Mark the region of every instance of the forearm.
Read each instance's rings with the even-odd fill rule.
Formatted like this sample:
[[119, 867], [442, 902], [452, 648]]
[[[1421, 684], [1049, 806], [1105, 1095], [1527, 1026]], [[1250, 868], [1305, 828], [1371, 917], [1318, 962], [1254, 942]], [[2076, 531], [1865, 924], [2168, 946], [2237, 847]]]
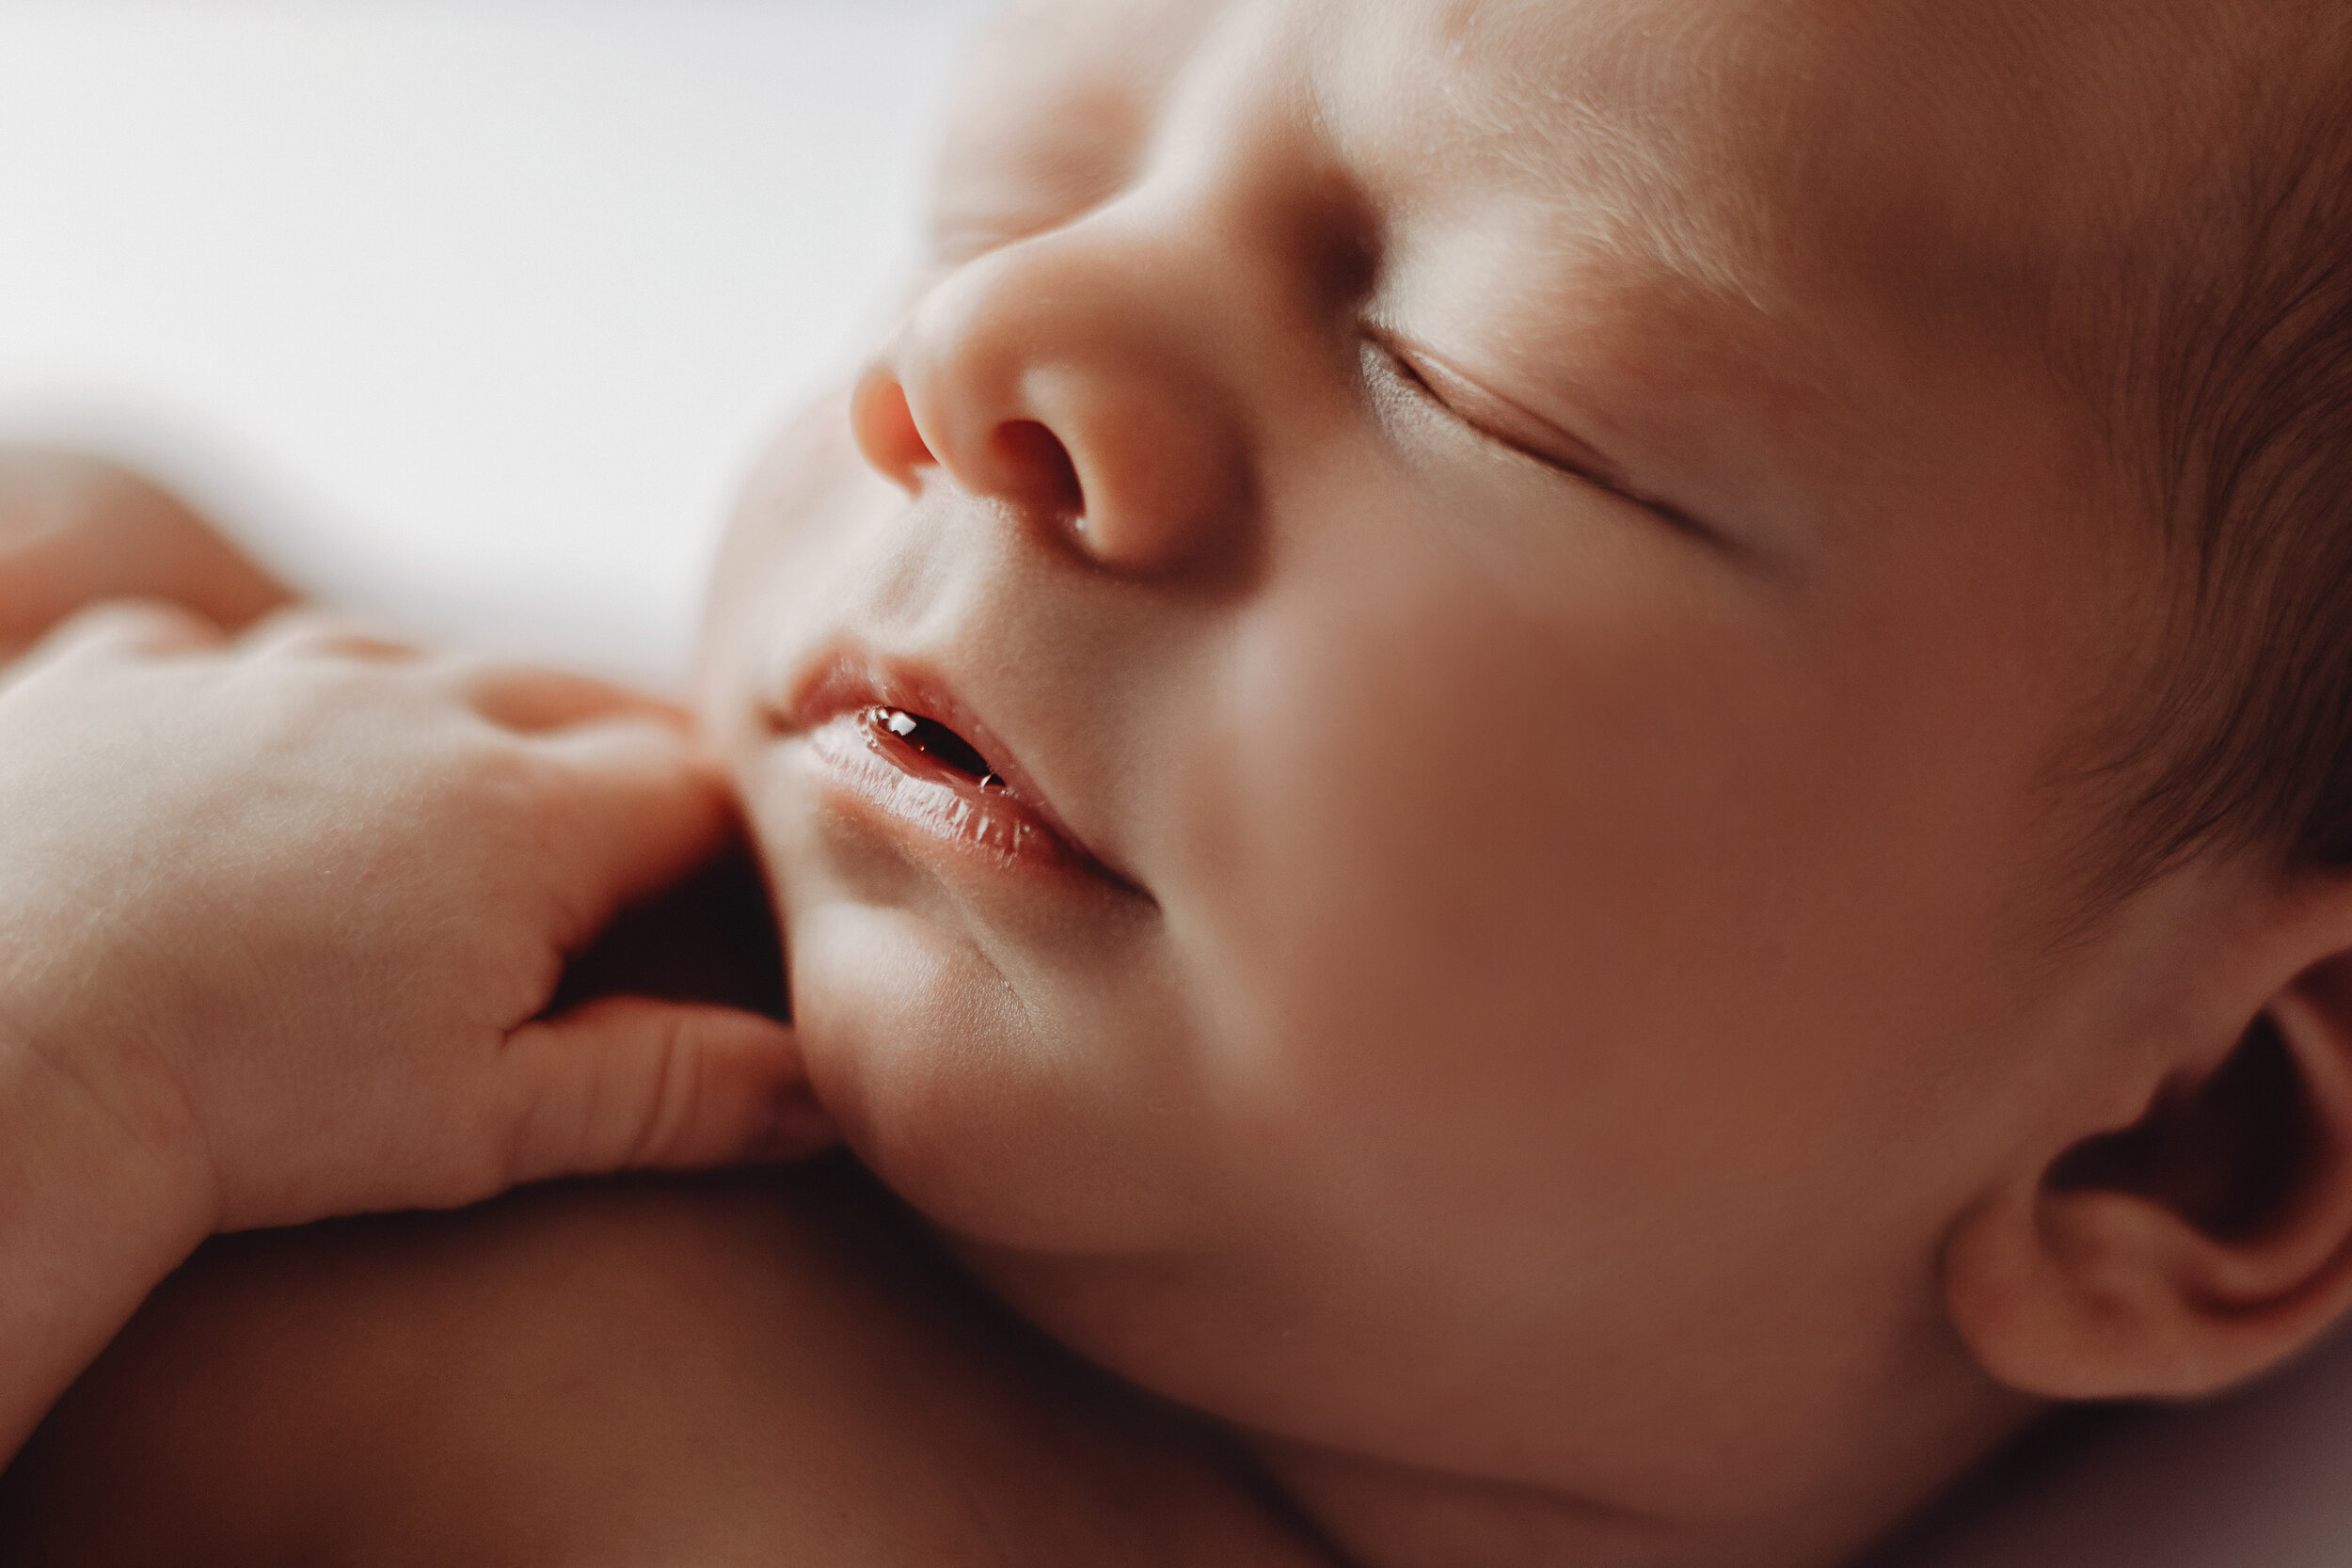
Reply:
[[[31, 1048], [10, 1021], [23, 1019], [27, 958], [48, 937], [38, 918], [19, 921], [0, 971], [0, 1463], [15, 1452], [53, 1402], [105, 1345], [152, 1288], [204, 1236], [190, 1194], [164, 1179], [119, 1107], [103, 1104], [88, 1086]], [[116, 465], [73, 454], [0, 446], [0, 669], [56, 623], [96, 600], [117, 597], [160, 598], [181, 603], [225, 625], [241, 625], [286, 598], [286, 592], [176, 497]]]
[[166, 1171], [122, 1124], [120, 1108], [105, 1105], [87, 1088], [0, 1027], [0, 1463], [16, 1452], [53, 1403], [101, 1352], [153, 1288], [202, 1238], [201, 1196]]
[[81, 454], [0, 445], [0, 661], [22, 651], [56, 624], [93, 602], [120, 598], [151, 598], [182, 605], [231, 630], [290, 602], [291, 592], [244, 554], [201, 515], [167, 489], [118, 465]]

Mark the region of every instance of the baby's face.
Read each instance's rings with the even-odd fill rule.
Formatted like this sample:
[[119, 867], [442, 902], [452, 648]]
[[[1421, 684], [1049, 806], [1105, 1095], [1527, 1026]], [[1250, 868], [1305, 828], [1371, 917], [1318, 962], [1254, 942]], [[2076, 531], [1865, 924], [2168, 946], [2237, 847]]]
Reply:
[[2046, 782], [2055, 752], [2111, 671], [2101, 639], [2139, 568], [2100, 511], [2086, 423], [2001, 326], [2001, 277], [2045, 239], [2021, 189], [2066, 178], [2050, 122], [1952, 90], [1980, 8], [1677, 0], [1048, 0], [1016, 7], [976, 60], [947, 136], [936, 267], [854, 400], [819, 410], [754, 484], [721, 574], [708, 697], [785, 908], [795, 1011], [814, 1078], [857, 1149], [1038, 1323], [1124, 1375], [1237, 1422], [1310, 1504], [1379, 1540], [1381, 1499], [1441, 1474], [1523, 1485], [1536, 1532], [1554, 1489], [1592, 1499], [1597, 1519], [1822, 1516], [1847, 1531], [2013, 1419], [1958, 1350], [1936, 1305], [1936, 1243], [2082, 1053], [2071, 1047], [2148, 950], [2046, 941], [2078, 822]]

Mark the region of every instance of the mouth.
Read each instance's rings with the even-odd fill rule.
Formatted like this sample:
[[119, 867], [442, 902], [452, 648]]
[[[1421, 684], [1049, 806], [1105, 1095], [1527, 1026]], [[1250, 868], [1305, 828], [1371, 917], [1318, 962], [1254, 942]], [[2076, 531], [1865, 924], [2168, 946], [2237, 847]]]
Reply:
[[883, 705], [874, 705], [858, 714], [858, 721], [869, 737], [869, 743], [881, 749], [894, 742], [933, 761], [949, 771], [976, 782], [974, 786], [982, 791], [1007, 787], [984, 756], [959, 734], [936, 720]]
[[899, 667], [850, 657], [834, 657], [797, 685], [793, 697], [768, 716], [771, 734], [805, 740], [809, 759], [835, 799], [918, 842], [1004, 868], [1074, 874], [1148, 898], [1135, 882], [1115, 871], [1071, 832], [1008, 749], [937, 681]]

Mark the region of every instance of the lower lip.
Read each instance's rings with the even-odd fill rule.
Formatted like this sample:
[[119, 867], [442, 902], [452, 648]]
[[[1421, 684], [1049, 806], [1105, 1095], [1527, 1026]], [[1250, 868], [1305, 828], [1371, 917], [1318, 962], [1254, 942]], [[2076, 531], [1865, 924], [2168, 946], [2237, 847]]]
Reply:
[[860, 807], [921, 838], [1000, 867], [1084, 874], [1108, 879], [1107, 871], [1060, 836], [1036, 813], [1001, 787], [982, 789], [978, 781], [947, 768], [875, 727], [864, 713], [844, 713], [805, 734], [810, 758], [831, 786]]

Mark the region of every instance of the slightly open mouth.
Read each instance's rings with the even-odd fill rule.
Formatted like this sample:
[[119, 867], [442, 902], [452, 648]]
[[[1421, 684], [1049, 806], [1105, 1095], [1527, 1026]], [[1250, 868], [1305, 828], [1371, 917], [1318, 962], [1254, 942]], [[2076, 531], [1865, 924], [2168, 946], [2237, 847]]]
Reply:
[[980, 752], [951, 728], [935, 720], [895, 707], [874, 705], [861, 711], [859, 721], [878, 745], [885, 736], [950, 770], [975, 782], [977, 788], [987, 790], [1007, 787]]
[[918, 838], [983, 851], [996, 863], [1075, 871], [1149, 903], [1152, 896], [1137, 884], [1109, 866], [1065, 827], [1015, 756], [1000, 751], [993, 759], [982, 748], [1001, 745], [981, 721], [930, 678], [853, 648], [836, 650], [809, 667], [766, 718], [777, 740], [797, 740], [838, 803], [855, 802], [869, 822], [888, 821]]
[[997, 772], [980, 750], [948, 725], [926, 715], [884, 704], [844, 710], [808, 734], [816, 755], [826, 760], [852, 793], [891, 818], [944, 840], [987, 850], [1006, 861], [1076, 867], [1117, 883], [1120, 880], [1064, 835], [1034, 804]]

